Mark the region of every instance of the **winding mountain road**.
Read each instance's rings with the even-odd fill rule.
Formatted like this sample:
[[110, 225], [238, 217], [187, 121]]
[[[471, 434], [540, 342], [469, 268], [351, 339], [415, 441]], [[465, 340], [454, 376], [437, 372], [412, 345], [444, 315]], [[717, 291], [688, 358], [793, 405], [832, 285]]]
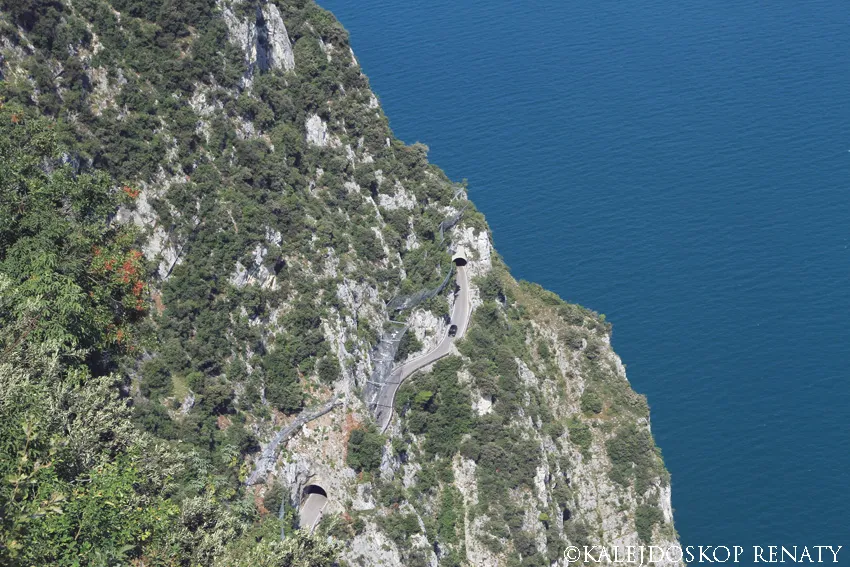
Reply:
[[468, 291], [468, 276], [464, 265], [456, 265], [457, 274], [456, 279], [459, 290], [457, 294], [451, 318], [451, 325], [457, 325], [457, 331], [454, 337], [447, 333], [441, 342], [431, 351], [394, 369], [378, 396], [376, 412], [376, 420], [382, 433], [386, 430], [392, 416], [395, 396], [401, 383], [413, 373], [445, 356], [450, 352], [452, 344], [463, 336], [467, 328], [470, 314]]
[[[395, 397], [400, 384], [413, 373], [431, 364], [450, 353], [452, 344], [463, 336], [468, 326], [470, 313], [468, 276], [465, 268], [466, 260], [461, 252], [456, 258], [456, 280], [458, 289], [451, 317], [450, 325], [457, 325], [457, 330], [453, 337], [448, 331], [442, 341], [431, 351], [394, 369], [378, 395], [376, 406], [376, 420], [382, 433], [386, 430], [392, 416]], [[303, 499], [298, 513], [301, 527], [312, 533], [322, 518], [323, 511], [328, 502], [328, 497], [324, 490], [317, 486]]]

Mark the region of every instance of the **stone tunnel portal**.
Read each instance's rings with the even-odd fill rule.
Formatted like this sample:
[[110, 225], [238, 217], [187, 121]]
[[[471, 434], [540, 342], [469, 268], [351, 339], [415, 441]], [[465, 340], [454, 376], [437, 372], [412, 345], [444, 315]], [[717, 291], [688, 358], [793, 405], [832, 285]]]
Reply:
[[316, 484], [312, 484], [304, 487], [302, 494], [302, 504], [309, 496], [314, 494], [322, 497], [327, 498], [327, 492], [320, 485]]
[[459, 247], [452, 257], [452, 262], [457, 266], [465, 266], [467, 263], [467, 256], [465, 250]]

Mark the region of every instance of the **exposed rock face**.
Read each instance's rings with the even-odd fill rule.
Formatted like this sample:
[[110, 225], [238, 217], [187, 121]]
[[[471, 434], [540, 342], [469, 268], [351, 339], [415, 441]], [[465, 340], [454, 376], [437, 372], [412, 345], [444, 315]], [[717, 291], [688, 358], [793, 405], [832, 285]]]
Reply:
[[437, 317], [433, 312], [422, 309], [415, 309], [408, 319], [409, 327], [407, 332], [413, 333], [423, 346], [421, 352], [417, 353], [411, 353], [407, 359], [412, 359], [435, 348], [440, 341], [445, 335], [448, 325], [445, 317]]
[[173, 181], [160, 176], [153, 184], [143, 184], [133, 208], [120, 208], [117, 217], [120, 222], [130, 222], [150, 235], [142, 247], [142, 252], [149, 261], [159, 260], [157, 274], [162, 281], [166, 280], [175, 266], [180, 263], [180, 244], [172, 239], [160, 222], [152, 206], [151, 201], [168, 188]]
[[278, 7], [272, 3], [267, 3], [257, 6], [253, 17], [241, 18], [236, 13], [228, 0], [217, 0], [229, 31], [230, 39], [243, 51], [246, 73], [246, 81], [249, 85], [255, 70], [263, 71], [278, 69], [289, 71], [296, 67], [291, 42]]
[[467, 253], [469, 262], [467, 270], [471, 277], [481, 276], [489, 272], [492, 267], [492, 245], [486, 231], [477, 231], [471, 227], [460, 226], [454, 230], [453, 239], [457, 243], [457, 247], [462, 247]]
[[414, 208], [416, 205], [416, 200], [414, 196], [407, 192], [405, 188], [400, 183], [395, 185], [395, 192], [392, 196], [385, 193], [379, 194], [380, 206], [388, 210], [405, 209], [409, 210]]
[[261, 70], [278, 69], [289, 71], [295, 69], [295, 61], [291, 43], [281, 15], [276, 5], [270, 3], [262, 7], [260, 13], [264, 18], [258, 18], [258, 60]]
[[234, 273], [231, 276], [230, 280], [233, 285], [239, 288], [243, 288], [247, 285], [258, 285], [262, 287], [274, 288], [274, 274], [271, 273], [264, 263], [269, 249], [261, 243], [258, 243], [254, 249], [252, 258], [253, 262], [249, 267], [244, 266], [241, 262], [237, 261]]
[[305, 123], [307, 141], [309, 144], [320, 147], [328, 146], [329, 142], [327, 125], [318, 115], [314, 114], [309, 116]]

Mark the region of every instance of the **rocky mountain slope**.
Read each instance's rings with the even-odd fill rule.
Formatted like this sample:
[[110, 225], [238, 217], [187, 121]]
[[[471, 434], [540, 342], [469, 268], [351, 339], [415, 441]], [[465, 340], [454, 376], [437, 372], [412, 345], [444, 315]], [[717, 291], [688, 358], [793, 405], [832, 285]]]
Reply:
[[[534, 284], [515, 281], [492, 247], [491, 232], [461, 186], [427, 161], [427, 147], [396, 140], [338, 21], [309, 0], [2, 0], [0, 18], [0, 92], [9, 115], [48, 121], [56, 139], [51, 164], [71, 176], [99, 174], [116, 207], [107, 226], [123, 234], [139, 275], [134, 316], [120, 315], [86, 359], [92, 375], [115, 375], [139, 435], [194, 464], [162, 491], [186, 537], [165, 547], [184, 565], [253, 558], [257, 545], [293, 525], [306, 486], [320, 486], [328, 495], [317, 537], [339, 543], [337, 562], [350, 565], [555, 565], [567, 545], [674, 544], [669, 477], [650, 434], [648, 405], [629, 386], [623, 365], [610, 346], [611, 327], [602, 316], [564, 301]], [[451, 355], [413, 376], [400, 389], [388, 432], [377, 431], [367, 390], [396, 364], [431, 350], [447, 332], [453, 297], [451, 253], [461, 248], [468, 254], [473, 310], [470, 328]], [[144, 548], [126, 552], [147, 559]]]

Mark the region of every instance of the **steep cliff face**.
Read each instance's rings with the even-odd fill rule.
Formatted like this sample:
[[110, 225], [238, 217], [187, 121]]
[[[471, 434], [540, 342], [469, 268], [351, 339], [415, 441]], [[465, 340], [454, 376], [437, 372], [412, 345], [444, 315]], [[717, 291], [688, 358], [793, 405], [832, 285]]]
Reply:
[[[32, 107], [68, 125], [68, 144], [84, 169], [105, 171], [131, 197], [117, 215], [118, 222], [134, 226], [151, 275], [151, 314], [138, 337], [137, 350], [122, 363], [138, 426], [203, 456], [237, 495], [248, 494], [262, 514], [278, 513], [282, 491], [284, 515], [301, 505], [305, 485], [321, 485], [328, 497], [319, 531], [344, 542], [341, 560], [352, 565], [540, 565], [557, 563], [566, 545], [674, 544], [669, 478], [650, 434], [648, 403], [631, 390], [604, 317], [565, 302], [534, 284], [516, 282], [492, 248], [490, 230], [460, 187], [427, 161], [427, 147], [397, 141], [348, 44], [346, 31], [326, 12], [305, 0], [165, 2], [77, 0], [6, 9], [0, 17], [0, 70], [5, 101]], [[468, 332], [447, 357], [412, 376], [397, 393], [394, 417], [385, 435], [376, 432], [365, 392], [381, 364], [388, 368], [432, 349], [446, 333], [455, 296], [452, 284], [430, 298], [419, 292], [439, 289], [451, 265], [451, 252], [461, 247], [468, 253], [472, 318]], [[335, 399], [340, 404], [270, 444], [294, 420]]]

